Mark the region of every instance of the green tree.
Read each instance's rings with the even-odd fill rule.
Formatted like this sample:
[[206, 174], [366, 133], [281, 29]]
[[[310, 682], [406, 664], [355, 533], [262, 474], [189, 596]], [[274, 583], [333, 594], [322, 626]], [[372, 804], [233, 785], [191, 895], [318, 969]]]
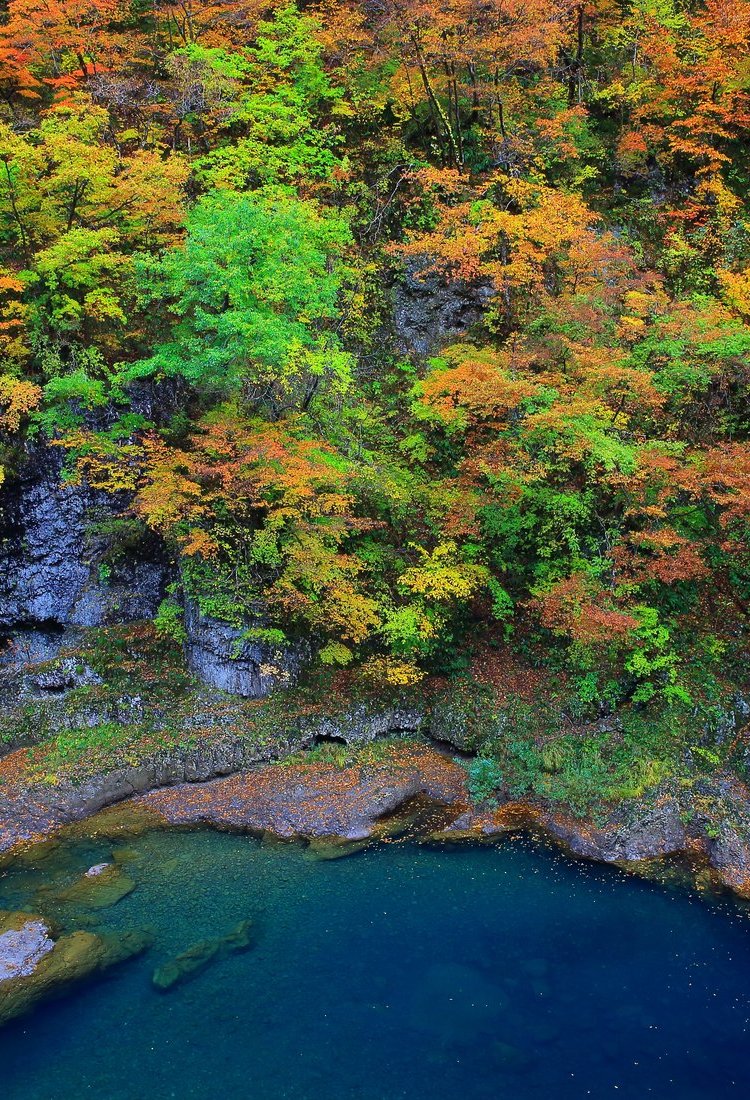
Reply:
[[140, 273], [145, 295], [167, 305], [173, 319], [172, 338], [158, 347], [153, 356], [129, 369], [128, 377], [152, 375], [180, 376], [197, 385], [237, 391], [253, 406], [275, 419], [292, 410], [307, 410], [317, 394], [342, 395], [351, 379], [351, 360], [338, 335], [343, 295], [352, 272], [344, 257], [351, 242], [347, 219], [280, 190], [243, 194], [227, 191], [213, 192], [198, 203], [189, 215], [185, 246], [171, 251], [159, 262], [142, 262]]

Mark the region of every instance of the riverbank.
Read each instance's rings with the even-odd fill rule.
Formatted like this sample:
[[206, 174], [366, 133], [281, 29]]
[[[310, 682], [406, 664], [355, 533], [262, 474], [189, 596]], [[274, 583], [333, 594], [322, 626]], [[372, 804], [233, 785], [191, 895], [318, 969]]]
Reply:
[[[307, 839], [319, 848], [341, 856], [370, 840], [379, 840], [416, 819], [423, 835], [444, 842], [476, 842], [523, 830], [542, 832], [575, 856], [624, 866], [637, 873], [654, 874], [657, 862], [668, 857], [682, 857], [702, 886], [725, 887], [750, 898], [750, 794], [733, 776], [717, 776], [712, 786], [690, 791], [661, 787], [644, 798], [599, 811], [597, 821], [527, 799], [495, 799], [480, 805], [473, 804], [465, 765], [426, 740], [392, 739], [298, 754], [278, 763], [258, 763], [210, 779], [211, 768], [226, 770], [238, 747], [214, 745], [157, 757], [126, 769], [91, 778], [82, 786], [40, 787], [30, 783], [16, 754], [2, 761], [6, 777], [15, 766], [15, 778], [6, 779], [0, 798], [0, 848], [6, 862], [21, 851], [83, 822], [85, 830], [116, 836], [155, 827], [206, 826], [278, 837]], [[186, 773], [196, 777], [189, 782], [179, 781]]]
[[540, 673], [504, 665], [502, 688], [471, 675], [384, 694], [345, 679], [308, 685], [261, 700], [242, 699], [204, 688], [187, 673], [178, 650], [160, 641], [146, 623], [94, 633], [74, 650], [6, 675], [0, 687], [4, 709], [0, 747], [0, 858], [6, 861], [21, 850], [101, 812], [119, 829], [142, 814], [158, 825], [201, 825], [315, 839], [334, 838], [340, 850], [382, 834], [393, 816], [408, 815], [412, 806], [433, 807], [432, 831], [443, 840], [476, 840], [524, 828], [542, 831], [575, 855], [652, 872], [654, 861], [674, 856], [688, 860], [702, 880], [750, 897], [750, 792], [744, 781], [744, 744], [736, 715], [725, 711], [724, 756], [700, 751], [700, 729], [685, 735], [669, 726], [627, 725], [626, 716], [572, 728]]

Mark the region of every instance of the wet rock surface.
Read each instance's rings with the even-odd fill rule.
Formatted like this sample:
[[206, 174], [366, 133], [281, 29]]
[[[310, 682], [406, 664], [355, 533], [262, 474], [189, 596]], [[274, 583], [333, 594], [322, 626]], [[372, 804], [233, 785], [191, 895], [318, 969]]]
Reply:
[[11, 644], [17, 635], [19, 641], [35, 646], [28, 636], [30, 628], [38, 627], [49, 641], [50, 627], [80, 627], [152, 617], [160, 601], [165, 579], [164, 563], [157, 557], [140, 557], [137, 552], [104, 579], [98, 568], [106, 543], [91, 521], [97, 516], [108, 520], [121, 513], [125, 500], [81, 485], [65, 484], [63, 476], [64, 451], [59, 447], [39, 445], [30, 448], [16, 479], [9, 479], [0, 490], [0, 627], [7, 627]]
[[702, 784], [697, 791], [676, 792], [663, 789], [610, 810], [603, 821], [593, 822], [534, 802], [508, 801], [496, 808], [469, 808], [435, 836], [447, 842], [496, 837], [510, 831], [522, 829], [540, 830], [573, 854], [591, 860], [619, 864], [635, 871], [648, 871], [648, 864], [674, 855], [708, 867], [708, 881], [728, 888], [743, 897], [750, 897], [750, 793], [733, 777], [725, 776]]
[[606, 827], [587, 826], [556, 814], [544, 813], [540, 814], [540, 823], [557, 839], [561, 841], [577, 855], [608, 862], [626, 861], [631, 862], [674, 854], [686, 850], [688, 834], [681, 818], [680, 807], [675, 798], [663, 796], [653, 804], [639, 805], [637, 810], [620, 818], [616, 815]]
[[[336, 858], [382, 831], [389, 817], [419, 798], [451, 809], [452, 819], [435, 826], [435, 839], [444, 842], [474, 841], [517, 829], [541, 830], [576, 856], [634, 867], [672, 856], [703, 862], [714, 881], [750, 898], [750, 792], [734, 777], [726, 773], [686, 786], [665, 784], [640, 799], [597, 808], [595, 818], [586, 819], [554, 805], [501, 798], [498, 807], [470, 806], [464, 768], [444, 751], [414, 740], [392, 744], [381, 758], [340, 765], [317, 763], [269, 764], [327, 741], [362, 748], [388, 736], [413, 737], [426, 731], [425, 711], [407, 706], [377, 709], [356, 704], [337, 715], [316, 712], [295, 718], [272, 737], [253, 738], [221, 727], [192, 736], [188, 744], [155, 751], [143, 748], [138, 759], [100, 774], [42, 783], [28, 779], [24, 749], [0, 758], [0, 855], [7, 859], [21, 847], [110, 807], [113, 831], [128, 831], [122, 819], [132, 814], [138, 827], [196, 824], [261, 832], [281, 837], [315, 838], [318, 859]], [[201, 715], [195, 712], [196, 730], [202, 729]]]

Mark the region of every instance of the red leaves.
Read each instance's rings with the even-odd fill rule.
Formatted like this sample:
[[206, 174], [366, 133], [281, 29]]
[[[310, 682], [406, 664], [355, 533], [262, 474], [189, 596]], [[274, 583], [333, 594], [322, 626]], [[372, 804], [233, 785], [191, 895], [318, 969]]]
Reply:
[[575, 573], [556, 582], [543, 592], [539, 593], [529, 604], [538, 614], [542, 624], [557, 634], [569, 637], [574, 641], [585, 645], [611, 642], [625, 637], [639, 626], [638, 620], [615, 606], [613, 596], [591, 577], [581, 573]]

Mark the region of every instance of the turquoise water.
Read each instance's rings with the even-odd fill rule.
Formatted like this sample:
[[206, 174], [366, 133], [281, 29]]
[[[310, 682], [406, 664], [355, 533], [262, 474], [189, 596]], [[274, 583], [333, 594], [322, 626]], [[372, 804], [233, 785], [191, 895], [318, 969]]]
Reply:
[[[218, 832], [153, 832], [113, 845], [111, 841], [75, 841], [35, 867], [13, 867], [0, 875], [0, 907], [26, 907], [39, 887], [65, 886], [82, 870], [116, 852], [138, 888], [114, 907], [88, 919], [107, 929], [150, 928], [155, 941], [148, 953], [0, 1031], [0, 1096], [5, 1100], [208, 1100], [236, 1098], [330, 1100], [347, 1097], [377, 1100], [621, 1097], [721, 1098], [747, 1095], [750, 1082], [750, 927], [746, 914], [730, 902], [708, 902], [678, 888], [667, 889], [608, 869], [572, 861], [520, 838], [495, 846], [441, 850], [412, 843], [388, 844], [339, 861], [315, 862], [297, 845], [264, 847], [257, 840]], [[220, 935], [248, 917], [257, 921], [258, 943], [249, 952], [225, 957], [185, 984], [163, 994], [151, 987], [152, 970], [199, 939]], [[57, 916], [78, 923], [82, 917], [58, 907]]]

